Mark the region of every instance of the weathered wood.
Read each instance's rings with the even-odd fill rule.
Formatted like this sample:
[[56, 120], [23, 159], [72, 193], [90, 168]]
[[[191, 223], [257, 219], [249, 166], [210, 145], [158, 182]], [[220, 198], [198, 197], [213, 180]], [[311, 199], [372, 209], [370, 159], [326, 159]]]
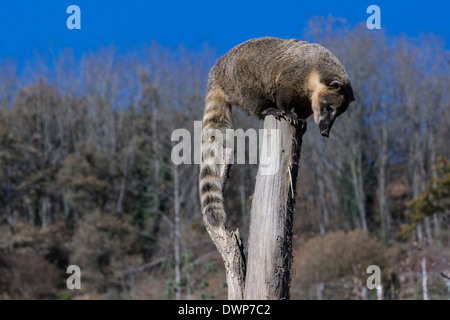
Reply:
[[264, 125], [265, 132], [256, 182], [251, 211], [249, 241], [246, 280], [244, 299], [289, 299], [289, 291], [291, 276], [292, 248], [292, 231], [293, 213], [295, 202], [295, 189], [302, 138], [305, 128], [300, 126], [294, 127], [285, 120], [277, 121], [271, 116], [265, 118]]
[[244, 298], [245, 276], [245, 258], [241, 238], [238, 230], [230, 231], [222, 227], [215, 228], [210, 225], [206, 219], [204, 219], [205, 226], [210, 236], [217, 248], [223, 259], [226, 271], [226, 278], [228, 290], [228, 300], [241, 300]]
[[[284, 120], [278, 121], [272, 116], [267, 116], [264, 122], [264, 128], [266, 133], [263, 138], [262, 149], [252, 205], [249, 244], [249, 267], [247, 271], [243, 244], [238, 230], [230, 231], [225, 226], [212, 226], [204, 216], [204, 223], [209, 234], [221, 255], [225, 265], [228, 290], [228, 299], [232, 300], [253, 299], [289, 299], [289, 292], [292, 256], [292, 222], [295, 199], [295, 187], [302, 137], [306, 127], [299, 126], [295, 127]], [[226, 173], [223, 181], [226, 183]]]

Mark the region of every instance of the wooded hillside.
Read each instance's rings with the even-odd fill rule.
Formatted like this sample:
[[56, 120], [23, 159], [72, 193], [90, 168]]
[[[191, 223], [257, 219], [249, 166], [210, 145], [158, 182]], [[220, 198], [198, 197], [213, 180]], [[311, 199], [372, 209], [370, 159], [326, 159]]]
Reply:
[[[38, 57], [23, 66], [17, 66], [13, 60], [0, 61], [0, 299], [207, 299], [226, 298], [225, 276], [221, 259], [203, 225], [198, 194], [198, 164], [174, 165], [171, 159], [173, 129], [186, 128], [193, 134], [194, 122], [202, 119], [208, 71], [218, 57], [214, 49], [205, 46], [203, 50], [169, 49], [154, 43], [134, 51], [124, 51], [111, 47], [78, 56], [68, 49], [52, 57]], [[417, 39], [384, 36], [382, 32], [370, 32], [364, 27], [351, 28], [337, 20], [312, 19], [303, 40], [316, 42], [330, 49], [347, 68], [356, 98], [347, 112], [336, 121], [328, 139], [321, 137], [317, 126], [309, 118], [300, 160], [294, 227], [294, 277], [291, 290], [291, 299], [376, 299], [376, 292], [366, 290], [367, 267], [374, 264], [381, 266], [384, 299], [449, 299], [450, 281], [440, 274], [450, 276], [449, 188], [450, 130], [450, 52], [444, 48], [442, 39], [424, 35]], [[232, 167], [225, 195], [226, 208], [231, 226], [248, 231], [249, 210], [258, 165], [236, 165]], [[69, 290], [66, 286], [66, 267], [73, 264], [81, 268], [82, 290]], [[233, 128], [260, 128], [263, 123], [234, 109]], [[425, 293], [423, 278], [425, 274], [427, 279]]]

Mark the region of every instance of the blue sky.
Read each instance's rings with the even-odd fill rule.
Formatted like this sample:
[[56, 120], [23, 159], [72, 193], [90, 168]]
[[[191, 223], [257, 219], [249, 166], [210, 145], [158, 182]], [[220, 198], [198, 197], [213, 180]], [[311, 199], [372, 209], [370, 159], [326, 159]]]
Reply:
[[[322, 0], [310, 1], [243, 1], [188, 1], [168, 0], [164, 1], [138, 0], [117, 0], [113, 1], [99, 0], [17, 0], [4, 2], [0, 6], [0, 57], [14, 57], [19, 63], [32, 58], [34, 52], [45, 55], [70, 46], [77, 56], [84, 52], [97, 50], [101, 46], [113, 44], [122, 50], [138, 48], [144, 43], [154, 40], [165, 46], [176, 47], [182, 42], [188, 48], [199, 49], [206, 42], [218, 49], [218, 53], [222, 54], [232, 47], [248, 39], [268, 35], [286, 38], [301, 38], [308, 19], [316, 15], [342, 17], [352, 25], [366, 21], [369, 15], [365, 11], [370, 4], [377, 4], [381, 9], [381, 26], [389, 34], [405, 34], [411, 37], [416, 37], [421, 33], [432, 33], [448, 39], [450, 35], [450, 0], [404, 1], [357, 0], [351, 1]], [[72, 4], [78, 5], [81, 9], [81, 30], [69, 30], [66, 26], [67, 17], [66, 8]], [[446, 48], [450, 47], [447, 39]]]

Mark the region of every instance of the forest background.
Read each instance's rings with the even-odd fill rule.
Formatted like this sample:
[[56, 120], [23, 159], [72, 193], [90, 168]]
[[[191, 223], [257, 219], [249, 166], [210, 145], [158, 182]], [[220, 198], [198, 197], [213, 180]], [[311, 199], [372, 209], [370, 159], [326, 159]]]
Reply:
[[[224, 299], [227, 293], [223, 264], [203, 225], [198, 194], [198, 165], [176, 165], [171, 161], [172, 131], [182, 127], [193, 133], [194, 122], [202, 119], [208, 71], [219, 56], [215, 47], [205, 44], [200, 48], [172, 47], [150, 42], [133, 49], [123, 50], [111, 45], [78, 56], [70, 47], [50, 56], [36, 56], [21, 64], [14, 59], [0, 58], [0, 299]], [[450, 233], [448, 229], [450, 214], [450, 94], [450, 55], [443, 38], [431, 34], [412, 37], [386, 34], [382, 29], [370, 33], [364, 24], [351, 25], [341, 18], [312, 17], [300, 39], [321, 44], [331, 50], [347, 68], [356, 97], [349, 109], [335, 124], [328, 140], [321, 137], [315, 124], [309, 119], [300, 162], [294, 224], [294, 250], [292, 299], [377, 299], [376, 292], [366, 288], [367, 266], [376, 264], [382, 269], [383, 299], [448, 299], [450, 295]], [[230, 228], [239, 227], [246, 243], [250, 205], [258, 165], [233, 165], [225, 196]], [[81, 267], [82, 290], [68, 290], [66, 268], [71, 264]], [[261, 122], [234, 109], [233, 128], [261, 128]]]

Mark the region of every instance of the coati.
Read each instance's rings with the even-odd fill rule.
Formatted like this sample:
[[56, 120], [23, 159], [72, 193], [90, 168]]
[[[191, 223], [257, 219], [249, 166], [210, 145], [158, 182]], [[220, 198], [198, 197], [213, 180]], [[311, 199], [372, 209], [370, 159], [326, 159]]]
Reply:
[[[225, 145], [226, 129], [231, 128], [231, 107], [236, 106], [253, 115], [263, 118], [268, 115], [273, 115], [278, 119], [283, 117], [295, 126], [300, 122], [305, 126], [305, 119], [313, 114], [315, 123], [319, 126], [321, 135], [327, 137], [336, 118], [345, 111], [354, 98], [352, 88], [344, 67], [330, 51], [319, 45], [292, 39], [288, 40], [271, 37], [264, 37], [247, 41], [236, 46], [217, 61], [210, 71], [207, 87], [206, 102], [202, 127], [202, 160], [199, 183], [202, 212], [204, 217], [211, 226], [224, 225], [226, 218], [223, 201], [223, 191], [227, 176], [227, 164], [223, 161], [220, 165], [215, 161], [214, 154], [221, 154]], [[212, 129], [220, 130], [223, 138], [222, 142], [216, 140]]]

